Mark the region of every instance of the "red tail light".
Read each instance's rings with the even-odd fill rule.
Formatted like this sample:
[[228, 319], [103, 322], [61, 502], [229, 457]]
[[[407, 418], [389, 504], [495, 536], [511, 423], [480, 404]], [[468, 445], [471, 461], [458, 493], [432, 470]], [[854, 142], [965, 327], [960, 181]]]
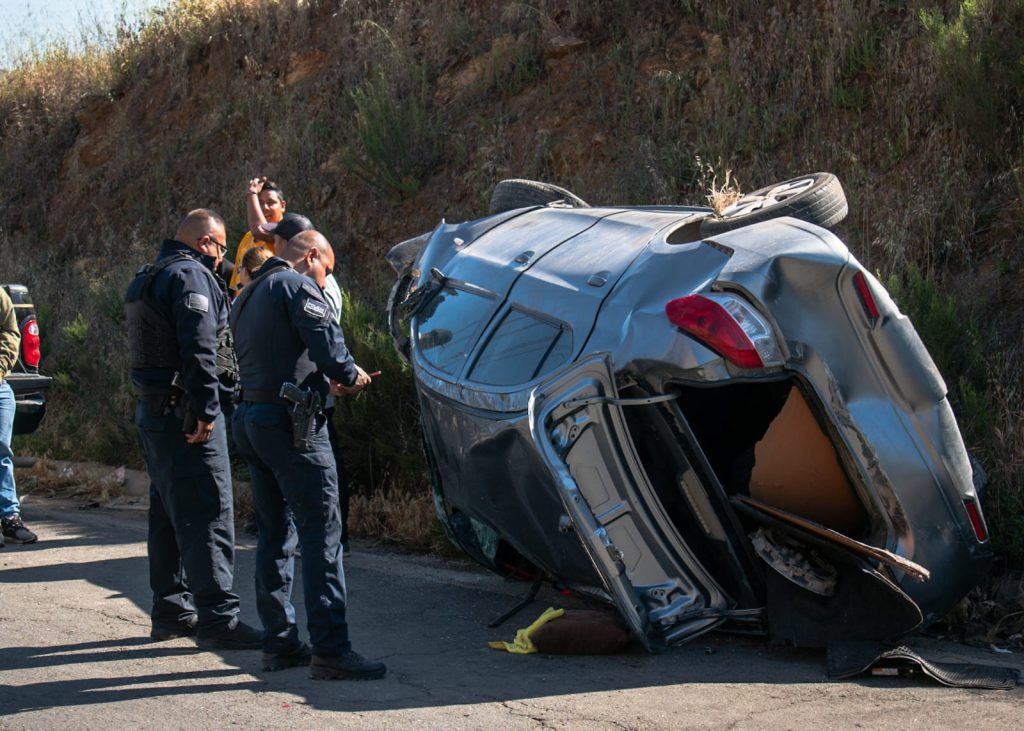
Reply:
[[41, 344], [38, 325], [34, 318], [30, 318], [23, 323], [22, 330], [22, 356], [26, 366], [34, 368], [38, 367], [41, 357], [40, 348]]
[[856, 288], [863, 307], [868, 317], [873, 321], [878, 319], [879, 315], [879, 310], [871, 292], [866, 278], [863, 272], [857, 272], [853, 279]]
[[740, 305], [740, 318], [746, 317], [748, 322], [763, 329], [768, 328], [758, 317], [755, 323], [750, 308], [741, 304], [737, 298], [726, 295], [689, 295], [670, 301], [666, 306], [666, 315], [672, 323], [736, 365], [745, 368], [764, 368], [764, 362], [754, 343], [741, 324], [725, 307]]
[[988, 539], [986, 527], [980, 511], [976, 503], [972, 500], [964, 500], [964, 505], [976, 536], [979, 542], [984, 542]]

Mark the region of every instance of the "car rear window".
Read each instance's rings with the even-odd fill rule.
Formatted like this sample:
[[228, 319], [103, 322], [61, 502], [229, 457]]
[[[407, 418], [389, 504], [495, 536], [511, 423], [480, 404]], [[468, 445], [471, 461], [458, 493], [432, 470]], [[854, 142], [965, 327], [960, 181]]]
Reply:
[[446, 287], [433, 297], [418, 317], [417, 338], [418, 349], [426, 360], [444, 372], [455, 375], [459, 373], [476, 340], [480, 326], [485, 319], [489, 318], [494, 306], [494, 299], [452, 287]]
[[511, 310], [503, 319], [478, 358], [470, 375], [472, 381], [490, 385], [512, 385], [528, 382], [566, 362], [571, 353], [571, 336], [569, 331], [555, 324], [541, 320], [521, 311]]

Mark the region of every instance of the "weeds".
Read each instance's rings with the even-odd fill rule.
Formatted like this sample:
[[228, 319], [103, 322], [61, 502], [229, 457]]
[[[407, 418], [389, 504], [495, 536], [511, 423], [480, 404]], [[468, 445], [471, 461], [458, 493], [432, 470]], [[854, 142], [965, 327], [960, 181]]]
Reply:
[[1024, 0], [962, 0], [955, 15], [947, 20], [941, 10], [934, 8], [920, 10], [920, 21], [925, 31], [945, 93], [943, 99], [949, 115], [982, 145], [997, 145], [1008, 110], [1020, 110], [1024, 99], [1024, 38], [1019, 31], [1024, 25]]
[[543, 51], [535, 34], [527, 34], [522, 38], [517, 39], [509, 37], [501, 43], [495, 43], [483, 73], [481, 83], [483, 93], [493, 92], [502, 97], [514, 96], [528, 86], [534, 83], [544, 75]]
[[348, 158], [348, 166], [356, 176], [385, 195], [389, 200], [402, 200], [412, 197], [419, 190], [423, 178], [438, 161], [441, 150], [441, 139], [435, 121], [430, 114], [426, 100], [426, 89], [422, 86], [411, 92], [404, 93], [394, 88], [388, 78], [382, 74], [378, 74], [352, 92], [351, 98], [354, 109], [353, 119], [359, 154]]
[[[1020, 330], [1021, 302], [1015, 288], [978, 286], [973, 272], [1019, 269], [1024, 195], [1023, 0], [935, 1], [921, 15], [884, 0], [719, 4], [690, 0], [495, 3], [442, 0], [435, 2], [179, 0], [139, 22], [123, 23], [104, 44], [42, 48], [0, 77], [0, 247], [6, 280], [27, 283], [35, 299], [43, 334], [43, 371], [56, 377], [42, 431], [18, 443], [37, 453], [140, 464], [132, 426], [120, 298], [135, 267], [149, 259], [186, 210], [201, 204], [221, 211], [235, 234], [246, 226], [241, 184], [253, 174], [267, 174], [289, 189], [289, 207], [310, 215], [330, 236], [349, 276], [345, 331], [358, 362], [383, 374], [358, 398], [341, 400], [335, 415], [367, 529], [427, 538], [431, 521], [385, 515], [389, 503], [403, 516], [420, 514], [410, 506], [426, 489], [412, 376], [392, 352], [380, 310], [387, 286], [381, 256], [391, 243], [432, 227], [438, 219], [482, 210], [494, 180], [515, 176], [565, 180], [588, 200], [686, 203], [715, 192], [719, 210], [739, 190], [730, 171], [723, 184], [702, 161], [765, 183], [820, 169], [839, 174], [854, 206], [841, 236], [865, 265], [900, 277], [892, 286], [940, 365], [971, 447], [983, 451], [992, 482], [989, 521], [1010, 561], [1024, 566], [1022, 454], [1019, 405], [1024, 379], [990, 343]], [[440, 80], [477, 62], [483, 74], [451, 101], [438, 94]], [[554, 37], [580, 39], [583, 50], [549, 65], [542, 54]], [[305, 75], [292, 73], [305, 52], [316, 60]]]
[[716, 171], [710, 164], [702, 162], [698, 156], [697, 163], [702, 185], [706, 190], [706, 200], [713, 209], [716, 216], [722, 216], [725, 210], [737, 202], [742, 195], [737, 181], [732, 178], [732, 170], [726, 167], [723, 184], [718, 185]]

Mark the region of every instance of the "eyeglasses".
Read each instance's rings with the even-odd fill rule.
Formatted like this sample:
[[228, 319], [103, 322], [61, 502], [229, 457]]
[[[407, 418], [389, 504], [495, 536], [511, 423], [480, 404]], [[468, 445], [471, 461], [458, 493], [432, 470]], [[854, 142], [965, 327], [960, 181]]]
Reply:
[[202, 238], [208, 238], [210, 242], [214, 243], [216, 245], [219, 255], [223, 257], [227, 252], [227, 245], [218, 241], [211, 236], [207, 235], [197, 240], [197, 241], [202, 242]]

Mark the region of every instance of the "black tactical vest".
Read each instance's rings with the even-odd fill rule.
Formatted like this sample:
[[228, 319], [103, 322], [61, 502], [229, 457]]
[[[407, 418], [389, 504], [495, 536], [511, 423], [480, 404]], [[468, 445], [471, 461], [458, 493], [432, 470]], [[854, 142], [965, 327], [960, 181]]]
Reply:
[[[186, 254], [175, 254], [157, 262], [145, 265], [137, 271], [135, 279], [130, 283], [126, 296], [126, 314], [128, 333], [129, 354], [132, 368], [168, 368], [180, 370], [182, 364], [174, 324], [153, 306], [149, 290], [153, 277], [172, 263], [192, 260]], [[238, 381], [238, 368], [230, 330], [225, 326], [218, 334], [218, 344], [216, 356], [216, 375], [221, 382], [230, 387]]]
[[130, 363], [133, 369], [162, 368], [180, 369], [182, 364], [175, 330], [172, 322], [153, 306], [149, 291], [153, 277], [172, 263], [189, 258], [182, 253], [140, 267], [128, 288], [125, 299]]

